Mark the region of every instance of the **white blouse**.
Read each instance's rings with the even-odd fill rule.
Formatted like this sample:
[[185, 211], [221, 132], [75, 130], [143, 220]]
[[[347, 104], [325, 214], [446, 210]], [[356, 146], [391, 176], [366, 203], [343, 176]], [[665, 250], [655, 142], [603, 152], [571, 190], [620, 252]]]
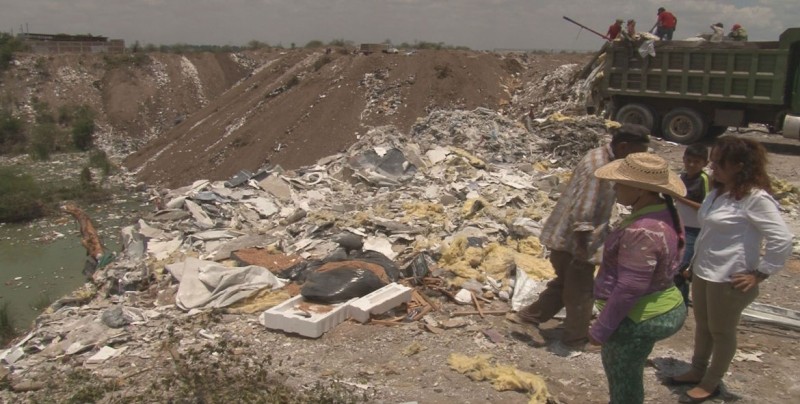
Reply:
[[[698, 218], [701, 230], [695, 244], [695, 254], [693, 258], [692, 269], [695, 275], [710, 282], [730, 282], [732, 275], [756, 270], [765, 274], [772, 274], [780, 270], [792, 252], [792, 234], [781, 216], [778, 203], [764, 190], [755, 189], [748, 195], [737, 201], [727, 193], [718, 196], [718, 189], [713, 189], [705, 199], [698, 212]], [[760, 257], [761, 245], [766, 240], [764, 257]]]

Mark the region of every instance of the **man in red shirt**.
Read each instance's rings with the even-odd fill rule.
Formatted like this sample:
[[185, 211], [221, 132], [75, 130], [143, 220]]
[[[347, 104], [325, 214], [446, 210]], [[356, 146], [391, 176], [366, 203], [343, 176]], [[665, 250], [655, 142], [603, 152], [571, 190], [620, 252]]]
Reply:
[[609, 27], [606, 36], [607, 36], [609, 40], [614, 40], [620, 33], [622, 29], [622, 25], [623, 21], [622, 19], [616, 19], [615, 23]]
[[665, 10], [666, 9], [662, 7], [658, 9], [657, 18], [657, 26], [656, 35], [662, 40], [672, 40], [673, 34], [677, 24], [677, 18], [671, 13]]

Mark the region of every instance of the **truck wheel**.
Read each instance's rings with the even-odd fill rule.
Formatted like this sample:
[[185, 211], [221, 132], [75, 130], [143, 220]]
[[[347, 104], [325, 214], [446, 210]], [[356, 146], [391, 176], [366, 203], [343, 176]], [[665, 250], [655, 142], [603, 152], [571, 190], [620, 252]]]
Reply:
[[615, 119], [617, 122], [624, 123], [638, 124], [644, 126], [652, 133], [657, 129], [656, 124], [655, 115], [649, 107], [643, 104], [631, 103], [632, 104], [627, 104], [618, 109], [615, 115]]
[[727, 131], [728, 127], [726, 126], [710, 126], [707, 133], [707, 136], [711, 138], [715, 138], [723, 134]]
[[662, 125], [662, 131], [663, 137], [667, 140], [683, 144], [691, 144], [703, 138], [707, 131], [708, 124], [704, 117], [693, 109], [685, 108], [676, 108], [667, 113], [664, 117]]

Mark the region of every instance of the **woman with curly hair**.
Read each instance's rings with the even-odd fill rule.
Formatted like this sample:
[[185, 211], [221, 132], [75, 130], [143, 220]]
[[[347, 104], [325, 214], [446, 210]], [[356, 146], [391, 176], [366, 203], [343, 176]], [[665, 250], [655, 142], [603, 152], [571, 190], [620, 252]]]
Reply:
[[[780, 213], [778, 203], [770, 196], [771, 188], [766, 169], [767, 160], [765, 148], [757, 141], [731, 136], [718, 138], [710, 153], [713, 171], [714, 188], [701, 205], [697, 215], [701, 229], [695, 245], [695, 254], [691, 264], [693, 307], [696, 325], [694, 351], [690, 371], [670, 379], [667, 384], [689, 384], [696, 385], [681, 396], [681, 402], [699, 403], [719, 395], [721, 382], [735, 354], [737, 346], [737, 329], [742, 311], [758, 297], [759, 283], [781, 269], [792, 251], [792, 235]], [[763, 243], [765, 253], [763, 257], [759, 254]]]

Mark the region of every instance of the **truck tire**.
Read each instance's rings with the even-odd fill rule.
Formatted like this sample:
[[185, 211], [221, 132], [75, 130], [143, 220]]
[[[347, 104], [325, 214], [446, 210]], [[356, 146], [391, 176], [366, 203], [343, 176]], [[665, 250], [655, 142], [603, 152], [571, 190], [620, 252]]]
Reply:
[[667, 140], [683, 144], [691, 144], [701, 139], [705, 136], [708, 129], [708, 124], [705, 118], [700, 114], [694, 110], [689, 108], [675, 108], [667, 113], [664, 117], [662, 123], [662, 131], [663, 137]]
[[644, 126], [649, 130], [652, 135], [657, 128], [655, 115], [651, 109], [647, 105], [635, 103], [631, 103], [625, 105], [618, 109], [614, 117], [617, 122], [624, 123], [638, 124]]

